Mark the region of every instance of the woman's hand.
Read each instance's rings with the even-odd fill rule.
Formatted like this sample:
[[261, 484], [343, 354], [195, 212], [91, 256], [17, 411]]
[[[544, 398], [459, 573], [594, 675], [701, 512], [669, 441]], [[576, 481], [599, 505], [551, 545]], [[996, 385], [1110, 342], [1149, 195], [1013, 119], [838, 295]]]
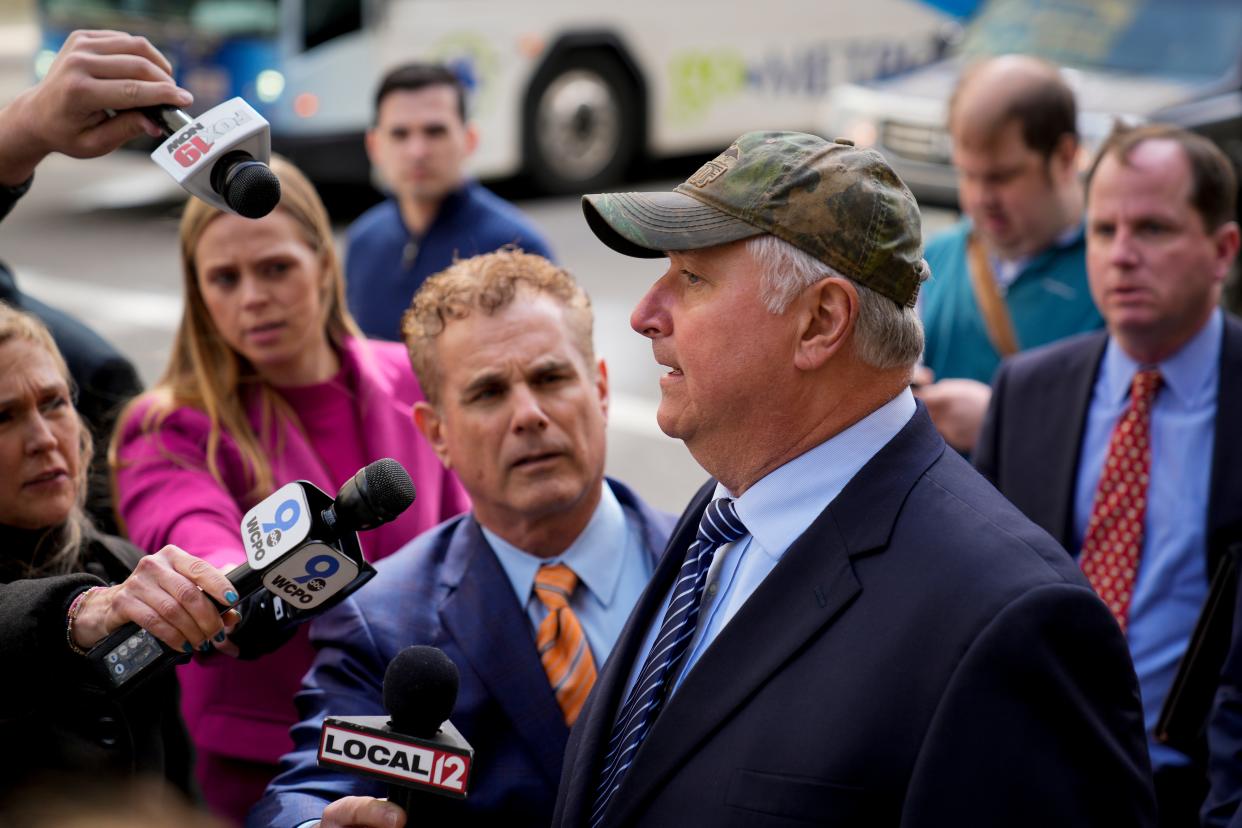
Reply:
[[234, 587], [219, 569], [171, 544], [154, 554], [144, 556], [127, 579], [119, 585], [92, 591], [84, 600], [72, 625], [71, 632], [74, 643], [83, 650], [88, 649], [127, 622], [133, 621], [172, 648], [189, 653], [196, 648], [209, 649], [210, 643], [228, 651], [227, 634], [241, 618], [236, 609], [222, 615], [209, 599], [209, 595], [222, 605], [233, 605], [238, 599]]

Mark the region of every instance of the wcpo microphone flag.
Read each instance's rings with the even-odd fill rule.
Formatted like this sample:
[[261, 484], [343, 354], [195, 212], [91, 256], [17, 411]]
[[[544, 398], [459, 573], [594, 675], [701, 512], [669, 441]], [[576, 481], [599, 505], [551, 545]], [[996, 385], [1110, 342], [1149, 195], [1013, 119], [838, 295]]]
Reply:
[[389, 716], [327, 717], [323, 724], [318, 758], [320, 765], [330, 766], [389, 783], [389, 799], [410, 814], [410, 794], [421, 790], [463, 800], [467, 795], [474, 750], [448, 720], [456, 700], [459, 677], [456, 665], [439, 648], [418, 645], [405, 648], [391, 660], [384, 677], [383, 702]]
[[[252, 624], [265, 608], [276, 614], [273, 624], [287, 636], [297, 624], [334, 605], [367, 582], [376, 572], [364, 558], [356, 533], [393, 520], [413, 502], [416, 493], [408, 474], [398, 461], [387, 458], [370, 463], [342, 486], [335, 500], [306, 480], [286, 484], [246, 513], [239, 528], [248, 560], [226, 574], [244, 603], [243, 624]], [[87, 654], [115, 694], [127, 693], [172, 664], [188, 662], [190, 655], [173, 650], [134, 623], [127, 623], [99, 643]]]
[[240, 97], [235, 97], [196, 117], [170, 106], [147, 107], [140, 110], [164, 132], [166, 140], [149, 156], [181, 186], [191, 194], [219, 209], [255, 219], [265, 216], [278, 204], [280, 197], [280, 182], [267, 163], [270, 159], [270, 128], [268, 122]]

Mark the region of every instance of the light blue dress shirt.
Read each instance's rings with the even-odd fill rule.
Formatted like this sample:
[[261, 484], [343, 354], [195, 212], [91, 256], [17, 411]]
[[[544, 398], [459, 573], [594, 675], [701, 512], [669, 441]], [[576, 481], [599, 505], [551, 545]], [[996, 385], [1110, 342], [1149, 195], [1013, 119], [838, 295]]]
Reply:
[[[1177, 353], [1157, 365], [1163, 379], [1151, 412], [1151, 467], [1140, 562], [1130, 606], [1127, 639], [1140, 685], [1152, 762], [1155, 768], [1189, 764], [1190, 758], [1150, 737], [1208, 592], [1206, 565], [1206, 531], [1223, 325], [1222, 313], [1217, 309], [1206, 326]], [[1114, 426], [1128, 406], [1133, 375], [1143, 367], [1109, 339], [1089, 407], [1076, 481], [1074, 523], [1075, 550], [1080, 550]]]
[[513, 546], [485, 527], [480, 528], [494, 551], [530, 621], [533, 639], [549, 610], [534, 593], [534, 580], [538, 569], [545, 564], [565, 563], [579, 577], [579, 584], [569, 603], [583, 628], [598, 668], [611, 651], [634, 605], [652, 575], [652, 559], [644, 545], [640, 528], [626, 519], [623, 508], [605, 481], [600, 501], [588, 525], [564, 552], [552, 558], [541, 558]]
[[[736, 512], [751, 534], [719, 548], [712, 559], [696, 631], [689, 645], [686, 658], [669, 694], [674, 693], [697, 661], [798, 538], [848, 484], [859, 470], [907, 424], [917, 409], [912, 393], [907, 389], [879, 409], [833, 437], [769, 473], [735, 500]], [[632, 668], [626, 688], [627, 697], [657, 634], [670, 600], [667, 595], [648, 632], [639, 659]], [[718, 484], [712, 499], [732, 496], [722, 485]]]

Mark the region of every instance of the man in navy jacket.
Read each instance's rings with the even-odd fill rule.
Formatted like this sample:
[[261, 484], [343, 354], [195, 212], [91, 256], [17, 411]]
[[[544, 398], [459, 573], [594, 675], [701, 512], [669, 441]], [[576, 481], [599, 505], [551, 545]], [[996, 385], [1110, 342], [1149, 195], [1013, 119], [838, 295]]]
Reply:
[[381, 714], [383, 674], [389, 661], [407, 645], [424, 644], [441, 647], [460, 669], [461, 685], [452, 721], [476, 750], [469, 798], [461, 800], [416, 794], [411, 821], [444, 824], [544, 825], [550, 820], [567, 735], [588, 687], [569, 700], [555, 694], [535, 643], [550, 612], [532, 590], [542, 570], [562, 564], [577, 576], [568, 605], [584, 633], [594, 665], [602, 666], [662, 550], [673, 521], [647, 507], [628, 487], [603, 477], [608, 394], [606, 366], [592, 356], [590, 300], [567, 274], [540, 256], [505, 250], [460, 262], [427, 282], [406, 318], [404, 333], [428, 401], [415, 406], [415, 421], [445, 463], [456, 471], [472, 498], [472, 511], [429, 531], [378, 565], [379, 574], [366, 588], [315, 623], [310, 637], [320, 651], [297, 700], [303, 719], [293, 730], [295, 749], [249, 819], [254, 826], [291, 828], [322, 817], [324, 827], [382, 825], [398, 806], [377, 800], [385, 786], [315, 765], [323, 716]]
[[549, 248], [541, 233], [519, 209], [467, 177], [464, 168], [479, 139], [475, 125], [467, 119], [466, 90], [458, 77], [444, 65], [415, 63], [395, 67], [381, 82], [375, 97], [375, 122], [366, 137], [367, 154], [392, 196], [366, 212], [351, 225], [347, 233], [346, 276], [348, 305], [360, 327], [370, 337], [399, 340], [401, 315], [424, 280], [460, 259], [493, 251], [508, 245], [551, 258]]
[[[976, 451], [975, 464], [1010, 500], [1090, 569], [1099, 552], [1127, 557], [1138, 565], [1116, 564], [1118, 571], [1134, 570], [1124, 587], [1098, 579], [1104, 594], [1129, 596], [1114, 610], [1125, 631], [1142, 693], [1161, 826], [1194, 825], [1207, 788], [1202, 751], [1181, 751], [1154, 738], [1155, 727], [1207, 595], [1210, 581], [1229, 545], [1242, 538], [1242, 446], [1235, 434], [1242, 412], [1242, 322], [1219, 309], [1220, 290], [1239, 248], [1239, 228], [1233, 219], [1236, 185], [1229, 159], [1207, 139], [1164, 124], [1118, 130], [1105, 141], [1088, 178], [1087, 229], [1088, 282], [1108, 328], [1022, 354], [1004, 363], [993, 381], [993, 397]], [[1117, 487], [1128, 459], [1119, 441], [1136, 428], [1132, 419], [1140, 374], [1160, 377], [1146, 424], [1148, 457], [1133, 489]], [[1102, 518], [1128, 495], [1120, 523], [1105, 525]], [[1119, 534], [1123, 543], [1108, 550], [1094, 539]]]
[[631, 315], [631, 326], [651, 340], [656, 361], [665, 366], [658, 420], [714, 477], [692, 501], [594, 688], [567, 748], [553, 826], [902, 826], [1146, 826], [1153, 822], [1153, 802], [1136, 684], [1122, 635], [1065, 551], [1003, 498], [942, 440], [908, 387], [923, 341], [913, 301], [927, 270], [922, 258], [917, 204], [877, 152], [797, 133], [759, 132], [745, 135], [672, 192], [588, 195], [587, 221], [604, 243], [623, 253], [670, 260]]

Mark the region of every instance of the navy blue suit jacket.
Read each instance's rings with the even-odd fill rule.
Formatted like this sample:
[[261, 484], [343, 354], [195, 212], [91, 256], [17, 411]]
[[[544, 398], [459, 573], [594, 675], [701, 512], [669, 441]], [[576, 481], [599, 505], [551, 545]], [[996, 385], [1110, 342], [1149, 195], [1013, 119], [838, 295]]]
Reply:
[[[1073, 527], [1076, 478], [1089, 405], [1108, 334], [1096, 331], [1026, 352], [1005, 361], [994, 378], [992, 398], [975, 452], [974, 464], [1006, 497], [1069, 550], [1074, 546]], [[1242, 321], [1226, 314], [1223, 335], [1207, 521], [1207, 573], [1212, 574], [1228, 546], [1242, 537], [1242, 442], [1236, 436], [1242, 421]]]
[[[282, 759], [280, 772], [249, 816], [248, 826], [289, 828], [320, 816], [326, 803], [347, 795], [386, 796], [385, 786], [317, 766], [317, 749], [324, 715], [382, 715], [382, 680], [389, 661], [402, 649], [415, 643], [441, 647], [460, 669], [460, 691], [451, 720], [475, 750], [470, 793], [464, 802], [428, 794], [415, 797], [418, 805], [411, 824], [468, 825], [472, 824], [547, 825], [551, 815], [568, 731], [536, 651], [529, 620], [499, 562], [471, 514], [441, 524], [377, 565], [378, 575], [365, 588], [312, 624], [311, 641], [320, 650], [297, 698], [301, 721], [291, 729], [295, 750]], [[625, 485], [608, 480], [628, 519], [639, 527], [653, 561], [664, 547], [674, 519], [650, 509]]]
[[[1064, 551], [1002, 497], [938, 436], [922, 404], [910, 423], [868, 463], [796, 541], [700, 658], [666, 706], [637, 754], [605, 820], [606, 826], [824, 826], [930, 828], [949, 826], [1153, 826], [1154, 804], [1137, 685], [1125, 643], [1110, 614]], [[639, 600], [569, 739], [554, 826], [586, 825], [600, 763], [630, 669], [679, 567], [712, 491], [709, 483], [689, 506], [647, 591]]]

